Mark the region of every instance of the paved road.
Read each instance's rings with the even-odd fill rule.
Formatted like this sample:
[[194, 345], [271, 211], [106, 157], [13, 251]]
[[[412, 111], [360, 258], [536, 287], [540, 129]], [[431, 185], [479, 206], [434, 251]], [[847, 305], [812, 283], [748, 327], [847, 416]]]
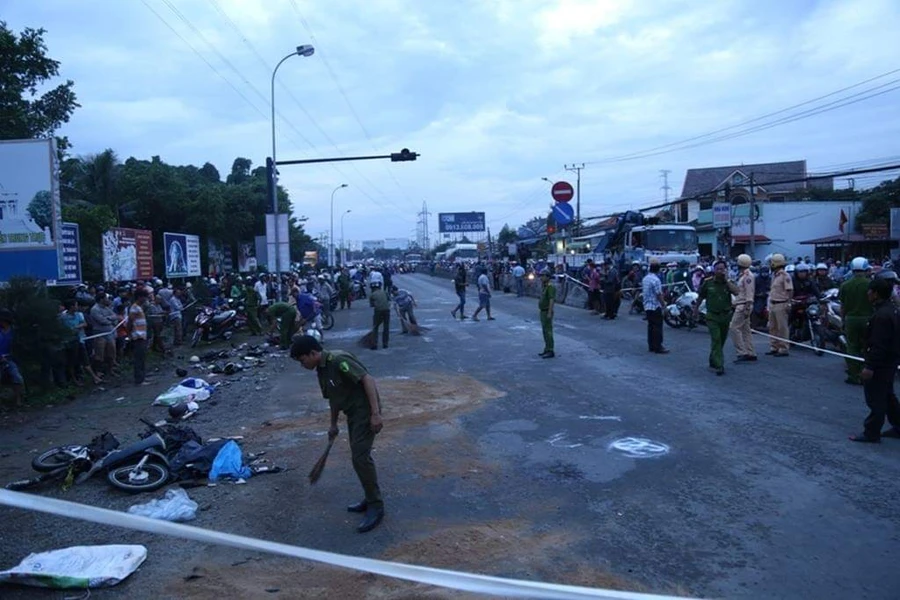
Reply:
[[[419, 299], [419, 321], [432, 329], [423, 337], [400, 336], [396, 322], [389, 350], [361, 350], [353, 344], [371, 322], [367, 305], [339, 312], [326, 345], [356, 351], [379, 381], [385, 406], [385, 431], [376, 439], [375, 454], [389, 512], [382, 526], [363, 537], [353, 530], [357, 521], [342, 506], [360, 498], [343, 434], [321, 481], [311, 489], [303, 477], [322, 450], [328, 415], [313, 376], [283, 356], [270, 357], [266, 368], [230, 380], [190, 424], [205, 436], [241, 433], [248, 451], [266, 450], [274, 462], [293, 468], [283, 474], [254, 478], [246, 485], [192, 488], [189, 494], [204, 507], [194, 525], [338, 552], [491, 574], [566, 583], [729, 598], [896, 598], [900, 583], [896, 552], [900, 547], [900, 442], [887, 440], [879, 446], [851, 444], [845, 436], [859, 431], [865, 412], [860, 389], [844, 385], [841, 361], [800, 351], [788, 358], [730, 367], [724, 378], [708, 372], [706, 332], [665, 331], [669, 356], [648, 354], [644, 322], [636, 315], [609, 322], [565, 305], [557, 308], [557, 359], [544, 360], [535, 298], [494, 297], [495, 322], [453, 321], [449, 313], [456, 301], [450, 281], [417, 274], [395, 278]], [[112, 598], [226, 598], [280, 597], [459, 597], [299, 562], [3, 509], [4, 535], [0, 537], [0, 567], [13, 565], [27, 552], [87, 543], [145, 543], [150, 557], [137, 575], [105, 593]], [[149, 406], [158, 389], [124, 387], [81, 398], [68, 406], [29, 413], [21, 424], [4, 424], [0, 476], [8, 480], [27, 471], [32, 449], [82, 439], [97, 431], [132, 432], [138, 415], [159, 418], [161, 409]], [[46, 488], [38, 493], [121, 510], [137, 501], [96, 481], [66, 492]], [[65, 593], [3, 588], [0, 596], [61, 598]]]
[[[543, 349], [535, 300], [500, 294], [493, 299], [496, 322], [453, 321], [448, 313], [456, 301], [449, 281], [414, 274], [397, 279], [419, 299], [418, 318], [433, 329], [426, 340], [404, 339], [386, 353], [363, 351], [374, 367], [399, 360], [411, 371], [435, 366], [464, 372], [507, 393], [462, 419], [482, 455], [502, 462], [508, 482], [478, 500], [500, 507], [523, 507], [531, 496], [559, 506], [559, 522], [591, 533], [577, 550], [620, 573], [632, 573], [655, 589], [680, 584], [695, 594], [752, 598], [896, 598], [900, 583], [897, 552], [900, 546], [900, 442], [887, 440], [879, 446], [851, 444], [846, 435], [860, 431], [865, 409], [860, 388], [845, 385], [841, 360], [796, 350], [789, 359], [762, 358], [757, 364], [731, 366], [723, 378], [707, 370], [708, 337], [704, 331], [665, 331], [669, 355], [654, 355], [647, 352], [645, 321], [625, 314], [613, 323], [571, 307], [558, 307], [556, 326], [557, 359], [543, 360], [536, 355]], [[650, 458], [632, 458], [609, 447], [622, 438], [645, 439], [625, 447], [654, 455]], [[762, 356], [766, 343], [760, 338], [756, 347]]]

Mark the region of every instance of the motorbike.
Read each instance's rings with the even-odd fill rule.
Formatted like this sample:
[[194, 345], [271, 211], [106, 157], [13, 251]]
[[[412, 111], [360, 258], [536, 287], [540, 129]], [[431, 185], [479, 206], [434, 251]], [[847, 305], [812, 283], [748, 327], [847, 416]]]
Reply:
[[234, 303], [230, 301], [225, 307], [219, 310], [209, 307], [204, 307], [199, 310], [195, 318], [195, 328], [191, 340], [191, 347], [197, 346], [200, 341], [210, 342], [219, 339], [230, 340], [235, 330], [246, 325], [247, 321], [246, 313], [241, 313], [241, 306], [233, 307]]
[[757, 294], [754, 300], [753, 308], [750, 316], [751, 324], [751, 328], [762, 331], [766, 331], [768, 328], [768, 322], [767, 293]]
[[[843, 321], [841, 315], [841, 305], [838, 299], [839, 291], [836, 287], [827, 291], [819, 298], [818, 309], [818, 326], [816, 330], [815, 344], [817, 348], [825, 349], [828, 345], [833, 345], [839, 352], [846, 352], [847, 341], [843, 331]], [[816, 354], [823, 355], [822, 351]]]
[[673, 302], [667, 305], [664, 310], [663, 315], [665, 322], [670, 326], [674, 328], [689, 327], [687, 328], [692, 329], [699, 325], [705, 325], [706, 309], [706, 302], [705, 300], [700, 304], [697, 319], [695, 322], [694, 310], [694, 306], [699, 296], [696, 292], [690, 291], [686, 291], [675, 298]]
[[196, 438], [192, 431], [169, 425], [162, 427], [141, 419], [148, 428], [139, 441], [122, 448], [114, 435], [108, 432], [96, 437], [87, 445], [67, 445], [51, 448], [32, 459], [32, 468], [41, 474], [33, 478], [14, 481], [4, 486], [11, 490], [27, 489], [49, 481], [60, 480], [77, 484], [83, 483], [99, 472], [105, 472], [110, 485], [132, 493], [153, 491], [165, 485], [170, 477], [168, 455], [186, 438], [185, 430]]
[[808, 297], [804, 296], [792, 300], [789, 322], [789, 339], [796, 342], [815, 342], [818, 325], [819, 310], [817, 297]]
[[320, 322], [323, 330], [329, 330], [333, 328], [334, 324], [334, 318], [332, 312], [334, 309], [333, 305], [329, 311], [324, 311], [322, 303], [321, 304], [317, 299], [315, 303], [316, 316]]

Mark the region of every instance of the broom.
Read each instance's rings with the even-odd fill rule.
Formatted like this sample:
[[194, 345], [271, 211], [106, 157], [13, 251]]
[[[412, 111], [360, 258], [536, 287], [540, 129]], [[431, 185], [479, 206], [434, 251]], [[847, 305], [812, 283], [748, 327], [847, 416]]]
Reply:
[[308, 476], [311, 485], [316, 483], [320, 478], [324, 470], [328, 455], [334, 443], [335, 438], [331, 438], [323, 454], [317, 461], [311, 470]]
[[376, 331], [372, 330], [366, 334], [357, 341], [358, 345], [364, 348], [372, 348], [376, 346], [376, 341], [375, 332]]

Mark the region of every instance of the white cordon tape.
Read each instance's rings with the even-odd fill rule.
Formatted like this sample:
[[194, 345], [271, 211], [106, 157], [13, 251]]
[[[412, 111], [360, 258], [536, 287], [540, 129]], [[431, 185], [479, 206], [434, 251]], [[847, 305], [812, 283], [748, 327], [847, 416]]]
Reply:
[[207, 543], [298, 558], [419, 583], [481, 594], [512, 597], [564, 600], [596, 599], [617, 600], [677, 600], [677, 597], [590, 588], [502, 578], [344, 555], [220, 532], [54, 499], [0, 489], [0, 504], [35, 511], [102, 524]]
[[819, 348], [803, 343], [790, 340], [776, 336], [756, 330], [752, 330], [753, 333], [769, 338], [781, 341], [788, 344], [812, 350], [815, 352], [820, 352], [855, 361], [864, 362], [863, 358], [842, 353], [835, 351]]
[[89, 340], [114, 334], [117, 329], [127, 321], [127, 317], [113, 327], [113, 331], [96, 334], [83, 338], [83, 341]]

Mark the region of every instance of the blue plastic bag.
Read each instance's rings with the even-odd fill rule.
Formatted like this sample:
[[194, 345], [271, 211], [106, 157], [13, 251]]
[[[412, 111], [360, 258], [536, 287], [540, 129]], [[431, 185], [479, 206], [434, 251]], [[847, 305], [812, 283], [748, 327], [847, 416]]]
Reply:
[[241, 447], [233, 440], [231, 440], [220, 449], [213, 462], [208, 478], [213, 482], [223, 478], [230, 478], [234, 479], [247, 478], [251, 476], [251, 470], [243, 464]]

